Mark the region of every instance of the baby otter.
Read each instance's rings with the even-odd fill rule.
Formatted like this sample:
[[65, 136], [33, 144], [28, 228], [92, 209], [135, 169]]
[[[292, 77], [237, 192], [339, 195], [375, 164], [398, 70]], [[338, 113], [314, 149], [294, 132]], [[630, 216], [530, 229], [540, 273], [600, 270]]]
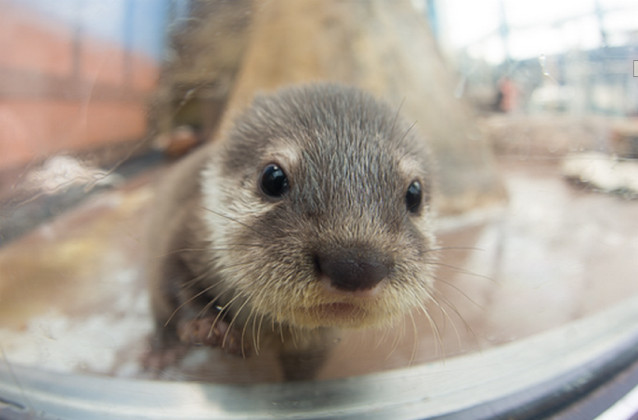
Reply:
[[162, 182], [151, 218], [148, 266], [152, 306], [156, 327], [153, 349], [157, 354], [177, 344], [202, 344], [245, 355], [259, 351], [261, 346], [276, 346], [285, 380], [312, 379], [327, 356], [335, 329], [384, 326], [423, 304], [431, 297], [434, 261], [430, 201], [432, 166], [424, 143], [395, 110], [361, 90], [340, 85], [322, 83], [285, 88], [272, 94], [257, 96], [252, 105], [239, 116], [225, 137], [202, 148], [179, 163]]

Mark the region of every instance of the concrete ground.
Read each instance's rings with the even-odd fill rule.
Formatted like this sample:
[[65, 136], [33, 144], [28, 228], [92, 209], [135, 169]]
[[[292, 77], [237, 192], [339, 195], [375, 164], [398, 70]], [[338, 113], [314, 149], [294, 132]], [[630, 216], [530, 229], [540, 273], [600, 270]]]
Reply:
[[[429, 306], [435, 329], [423, 315], [415, 314], [390, 331], [344, 332], [321, 377], [336, 378], [416, 364], [485, 349], [555, 327], [593, 313], [638, 293], [638, 202], [578, 189], [563, 180], [556, 161], [510, 159], [499, 162], [511, 198], [505, 207], [467, 220], [444, 220], [439, 233], [441, 246], [436, 303]], [[0, 248], [0, 363], [33, 365], [55, 371], [76, 371], [130, 377], [144, 376], [140, 363], [151, 327], [146, 294], [140, 266], [142, 224], [152, 195], [151, 183], [163, 169], [143, 174], [115, 188], [94, 195], [80, 205]], [[165, 370], [163, 378], [235, 382], [279, 380], [272, 355], [265, 354], [245, 360], [202, 349], [190, 353], [181, 363]]]

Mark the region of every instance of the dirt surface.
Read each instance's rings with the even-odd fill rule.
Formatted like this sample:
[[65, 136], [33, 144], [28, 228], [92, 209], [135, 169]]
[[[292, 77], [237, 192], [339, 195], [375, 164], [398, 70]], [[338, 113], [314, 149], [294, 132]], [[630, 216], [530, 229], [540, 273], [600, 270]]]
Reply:
[[[557, 162], [513, 159], [499, 162], [510, 198], [508, 205], [472, 221], [446, 220], [441, 223], [436, 302], [429, 304], [431, 321], [422, 314], [414, 313], [391, 330], [342, 333], [335, 352], [321, 374], [322, 378], [344, 377], [448, 358], [458, 354], [481, 350], [543, 331], [598, 311], [637, 293], [638, 253], [638, 202], [577, 189], [561, 178]], [[151, 181], [155, 176], [146, 175], [116, 189], [97, 194], [78, 207], [0, 249], [0, 363], [32, 365], [55, 371], [80, 371], [129, 377], [144, 376], [139, 362], [146, 349], [151, 326], [141, 264], [143, 218], [152, 196]], [[162, 378], [203, 380], [221, 382], [279, 381], [273, 355], [261, 354], [245, 360], [213, 350], [198, 349], [164, 372]]]

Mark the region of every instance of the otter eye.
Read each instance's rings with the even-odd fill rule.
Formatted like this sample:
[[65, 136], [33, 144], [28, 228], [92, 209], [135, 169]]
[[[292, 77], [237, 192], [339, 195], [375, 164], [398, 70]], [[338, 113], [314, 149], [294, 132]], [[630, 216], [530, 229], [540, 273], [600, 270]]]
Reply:
[[260, 182], [261, 190], [267, 195], [275, 198], [280, 197], [288, 191], [289, 187], [288, 178], [282, 169], [277, 164], [269, 164], [264, 169], [261, 175]]
[[405, 198], [406, 202], [406, 207], [409, 212], [413, 213], [417, 213], [420, 209], [422, 201], [422, 190], [421, 185], [419, 181], [413, 181], [409, 186], [407, 190]]

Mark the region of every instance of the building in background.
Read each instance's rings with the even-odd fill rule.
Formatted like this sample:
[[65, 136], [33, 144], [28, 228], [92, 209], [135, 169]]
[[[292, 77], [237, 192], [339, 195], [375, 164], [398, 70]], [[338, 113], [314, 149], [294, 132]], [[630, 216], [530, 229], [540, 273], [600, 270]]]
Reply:
[[522, 0], [488, 0], [480, 2], [471, 2], [463, 0], [434, 1], [437, 16], [439, 20], [437, 36], [444, 51], [455, 63], [464, 79], [465, 93], [488, 107], [492, 107], [497, 95], [499, 80], [506, 78], [516, 83], [521, 92], [520, 99], [522, 110], [530, 112], [558, 111], [575, 115], [596, 114], [614, 116], [638, 116], [638, 79], [633, 77], [633, 60], [638, 60], [638, 4], [633, 0], [546, 1], [529, 2]]
[[170, 0], [112, 0], [107, 2], [98, 0], [63, 0], [52, 2], [44, 0], [0, 0], [2, 11], [0, 15], [0, 127], [0, 172], [38, 161], [54, 154], [116, 147], [130, 141], [143, 139], [146, 134], [148, 100], [156, 86], [164, 47], [166, 26], [171, 4]]

